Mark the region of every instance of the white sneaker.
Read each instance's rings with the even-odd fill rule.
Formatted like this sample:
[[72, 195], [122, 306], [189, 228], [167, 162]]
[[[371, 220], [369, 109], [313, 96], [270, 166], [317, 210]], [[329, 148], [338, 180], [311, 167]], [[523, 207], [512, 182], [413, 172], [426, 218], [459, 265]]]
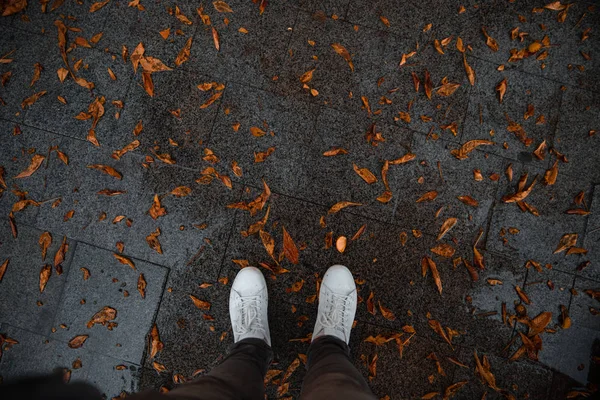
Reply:
[[357, 306], [357, 295], [356, 286], [351, 272], [345, 266], [339, 265], [334, 265], [328, 269], [322, 281], [320, 288], [318, 313], [312, 337], [313, 342], [317, 338], [324, 335], [332, 335], [344, 341], [348, 344]]
[[271, 343], [270, 333], [268, 323], [268, 296], [266, 282], [262, 273], [256, 267], [245, 267], [237, 275], [233, 283], [230, 294], [229, 309], [233, 333], [235, 342], [248, 338], [258, 338], [264, 340], [270, 347]]

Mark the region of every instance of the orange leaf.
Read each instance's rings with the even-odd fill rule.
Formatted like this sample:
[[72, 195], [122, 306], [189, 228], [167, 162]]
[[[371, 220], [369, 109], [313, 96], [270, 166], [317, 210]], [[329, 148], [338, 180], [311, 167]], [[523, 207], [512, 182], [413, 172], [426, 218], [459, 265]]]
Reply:
[[364, 204], [347, 201], [342, 201], [335, 204], [329, 209], [328, 214], [334, 214], [347, 207], [352, 206], [364, 206], [362, 205]]
[[297, 248], [292, 238], [287, 231], [284, 226], [282, 226], [283, 234], [283, 239], [284, 253], [287, 259], [293, 264], [298, 264], [299, 253]]
[[44, 290], [49, 279], [51, 275], [52, 269], [51, 265], [47, 264], [46, 264], [41, 268], [39, 276], [39, 288], [41, 294]]
[[105, 6], [111, 0], [103, 0], [105, 1], [96, 2], [91, 5], [89, 11], [91, 13], [95, 12], [99, 10]]
[[217, 51], [219, 51], [220, 50], [219, 35], [217, 31], [214, 27], [210, 27], [212, 28], [212, 34], [214, 45]]
[[31, 175], [38, 170], [45, 158], [46, 157], [38, 154], [35, 154], [32, 158], [30, 164], [27, 168], [27, 169], [23, 171], [16, 176], [15, 175], [15, 179], [19, 178], [23, 178], [31, 176]]
[[348, 64], [352, 72], [354, 72], [354, 65], [353, 65], [351, 57], [349, 53], [346, 49], [345, 47], [338, 43], [333, 43], [331, 46], [337, 54], [343, 57], [346, 61]]
[[122, 174], [120, 173], [112, 167], [107, 165], [95, 164], [91, 165], [86, 166], [91, 169], [94, 169], [100, 171], [117, 179], [121, 180], [122, 178]]
[[38, 243], [40, 246], [42, 253], [42, 261], [44, 261], [46, 257], [48, 247], [49, 247], [52, 242], [52, 237], [50, 233], [48, 232], [43, 232], [40, 236]]
[[90, 336], [86, 335], [79, 335], [74, 337], [68, 342], [68, 346], [71, 348], [76, 349], [82, 347], [85, 342], [88, 338]]
[[189, 295], [189, 296], [193, 302], [194, 305], [199, 309], [208, 311], [211, 307], [211, 305], [209, 302], [203, 301], [192, 295]]
[[189, 59], [193, 37], [190, 37], [187, 41], [185, 45], [179, 53], [175, 61], [175, 66], [179, 66], [185, 62]]
[[360, 168], [355, 164], [353, 164], [353, 168], [354, 170], [366, 183], [371, 184], [377, 182], [377, 178], [376, 177], [369, 169], [365, 168]]
[[122, 264], [130, 266], [132, 269], [136, 270], [136, 268], [134, 262], [130, 259], [129, 258], [119, 254], [115, 253], [113, 253], [113, 256]]
[[429, 191], [424, 194], [416, 201], [417, 203], [427, 201], [432, 201], [437, 197], [438, 193], [437, 191]]

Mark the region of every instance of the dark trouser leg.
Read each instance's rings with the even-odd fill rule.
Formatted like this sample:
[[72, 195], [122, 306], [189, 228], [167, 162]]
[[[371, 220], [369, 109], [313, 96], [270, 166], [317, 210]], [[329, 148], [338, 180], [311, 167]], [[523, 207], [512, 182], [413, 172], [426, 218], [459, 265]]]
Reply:
[[264, 400], [265, 393], [264, 386], [264, 378], [273, 356], [271, 348], [261, 339], [244, 339], [234, 345], [225, 360], [208, 374], [192, 382], [181, 385], [167, 394], [172, 400]]
[[349, 359], [349, 349], [345, 342], [332, 336], [324, 336], [317, 339], [311, 344], [308, 354], [308, 370], [303, 385], [301, 395], [301, 400], [376, 400], [374, 396], [362, 374], [358, 371]]

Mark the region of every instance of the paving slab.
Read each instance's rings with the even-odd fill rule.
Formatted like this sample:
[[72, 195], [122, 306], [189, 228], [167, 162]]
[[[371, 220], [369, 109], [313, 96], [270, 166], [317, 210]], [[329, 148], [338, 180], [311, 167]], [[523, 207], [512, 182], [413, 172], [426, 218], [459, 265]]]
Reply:
[[[90, 335], [85, 344], [87, 350], [141, 365], [146, 339], [160, 301], [167, 273], [165, 268], [127, 257], [135, 264], [135, 269], [121, 263], [115, 258], [113, 252], [101, 249], [79, 242], [72, 259], [72, 268], [69, 274], [58, 311], [54, 321], [56, 327], [62, 324], [67, 325], [65, 329], [57, 328], [50, 338], [67, 342], [77, 335]], [[116, 308], [116, 317], [113, 322], [119, 324], [112, 327], [109, 323], [91, 325], [87, 322], [104, 307]], [[140, 274], [147, 283], [144, 298], [138, 289]], [[86, 280], [82, 268], [87, 268], [90, 276]]]
[[[37, 218], [37, 226], [115, 251], [118, 242], [122, 242], [126, 252], [132, 256], [169, 267], [187, 268], [192, 265], [203, 270], [209, 280], [216, 278], [234, 216], [224, 206], [237, 201], [239, 189], [230, 189], [217, 180], [208, 185], [201, 185], [195, 182], [201, 176], [198, 172], [168, 165], [150, 164], [146, 169], [142, 165], [143, 159], [136, 154], [127, 154], [116, 162], [108, 153], [94, 148], [87, 142], [70, 142], [63, 150], [72, 158], [69, 165], [57, 165], [48, 178], [46, 194], [50, 198], [62, 198], [61, 204], [55, 208], [44, 206]], [[111, 166], [123, 175], [121, 180], [87, 167], [98, 164]], [[166, 214], [153, 219], [148, 212], [153, 203], [154, 195], [158, 195]], [[157, 229], [161, 232], [158, 238], [162, 253], [150, 247], [146, 238]], [[182, 186], [190, 188], [190, 195], [178, 198], [170, 194], [175, 188]], [[98, 195], [103, 189], [126, 191], [126, 193], [114, 196]], [[219, 260], [212, 267], [204, 269], [202, 265], [210, 259]], [[64, 216], [73, 209], [73, 217], [65, 221]]]
[[[559, 21], [560, 12], [542, 8], [544, 5], [537, 1], [524, 1], [519, 2], [498, 4], [489, 3], [482, 6], [483, 22], [488, 34], [498, 42], [499, 51], [495, 52], [485, 46], [474, 49], [474, 55], [493, 62], [516, 68], [520, 70], [567, 84], [597, 91], [598, 87], [594, 74], [598, 72], [598, 63], [594, 58], [586, 59], [582, 52], [588, 54], [598, 50], [598, 41], [582, 40], [585, 31], [598, 23], [600, 16], [598, 9], [589, 2], [577, 2], [564, 15], [564, 22]], [[527, 49], [531, 43], [540, 42], [547, 37], [551, 46], [545, 46], [527, 57], [510, 60], [512, 53]], [[519, 28], [517, 34], [525, 34], [522, 41], [518, 36], [513, 39], [510, 31], [515, 28]], [[481, 33], [481, 43], [485, 43], [485, 36]]]
[[[19, 123], [0, 120], [0, 129], [3, 145], [0, 150], [0, 164], [4, 169], [4, 179], [6, 187], [0, 185], [0, 211], [5, 219], [13, 209], [13, 205], [22, 199], [29, 199], [42, 204], [38, 207], [31, 205], [13, 213], [17, 226], [17, 231], [20, 223], [25, 223], [33, 225], [40, 207], [50, 206], [50, 202], [44, 202], [49, 199], [44, 197], [45, 185], [51, 169], [57, 164], [63, 163], [58, 157], [58, 153], [50, 150], [57, 145], [58, 151], [63, 151], [65, 141], [63, 137], [23, 125]], [[45, 157], [37, 170], [28, 177], [15, 178], [28, 168], [36, 156]], [[22, 192], [26, 192], [25, 197]]]
[[[477, 352], [480, 362], [485, 355], [491, 367], [491, 372], [495, 377], [497, 387], [517, 398], [546, 399], [551, 394], [549, 392], [553, 377], [552, 371], [539, 364], [523, 360], [513, 362], [489, 353]], [[480, 398], [487, 392], [487, 398], [494, 399], [501, 399], [506, 397], [495, 391], [485, 384], [475, 373], [476, 362], [474, 356], [474, 350], [470, 348], [463, 348], [460, 354], [460, 361], [467, 365], [470, 369], [462, 369], [453, 377], [457, 381], [468, 381], [455, 398], [462, 399]]]
[[[43, 231], [23, 225], [19, 227], [19, 233], [16, 239], [11, 238], [8, 227], [3, 226], [1, 231], [3, 239], [0, 248], [3, 263], [8, 259], [9, 263], [0, 285], [0, 321], [8, 323], [15, 327], [27, 330], [42, 335], [47, 335], [53, 326], [54, 318], [59, 309], [68, 274], [71, 268], [72, 260], [76, 245], [72, 240], [65, 240], [69, 247], [63, 263], [55, 267], [53, 260], [63, 241], [63, 236], [55, 234], [51, 235], [52, 243], [48, 246], [45, 261], [42, 257], [42, 251], [38, 243]], [[40, 276], [42, 268], [51, 268], [50, 276], [42, 292], [40, 290]]]
[[[18, 329], [5, 324], [2, 333], [20, 342], [11, 347], [8, 351], [4, 351], [2, 361], [0, 365], [0, 373], [6, 382], [26, 376], [50, 374], [57, 369], [63, 369], [70, 373], [70, 382], [72, 383], [84, 381], [95, 386], [108, 398], [116, 397], [123, 392], [133, 393], [138, 390], [137, 382], [138, 366], [120, 360], [90, 352], [83, 347], [76, 349], [70, 348], [67, 343], [49, 339], [45, 336]], [[76, 368], [75, 361], [80, 362], [80, 366]]]
[[[543, 180], [544, 170], [528, 164], [507, 162], [506, 167], [511, 163], [513, 172], [512, 183], [504, 175], [498, 193], [498, 199], [494, 208], [489, 230], [487, 245], [490, 250], [526, 261], [532, 259], [543, 264], [550, 263], [556, 269], [572, 273], [581, 260], [577, 254], [567, 255], [565, 251], [554, 254], [563, 235], [571, 233], [578, 234], [578, 246], [583, 245], [583, 235], [586, 223], [586, 215], [565, 214], [567, 210], [580, 207], [575, 204], [574, 199], [580, 192], [584, 192], [584, 198], [590, 200], [591, 185], [573, 180], [559, 174], [555, 185], [544, 185]], [[514, 203], [504, 203], [501, 198], [515, 193], [520, 179], [524, 174], [528, 174], [527, 188], [536, 177], [538, 181], [525, 201], [537, 211], [539, 217], [530, 212], [524, 212]]]
[[569, 88], [564, 92], [561, 104], [560, 117], [553, 143], [555, 148], [560, 152], [566, 155], [568, 162], [559, 164], [559, 174], [565, 174], [579, 181], [585, 180], [597, 183], [600, 179], [597, 174], [598, 168], [598, 159], [591, 150], [596, 146], [597, 137], [594, 132], [600, 124], [600, 97], [595, 93], [573, 88]]
[[[494, 141], [495, 145], [489, 147], [488, 151], [503, 157], [521, 161], [531, 160], [531, 155], [544, 140], [549, 144], [554, 134], [558, 120], [561, 95], [560, 84], [541, 78], [521, 72], [515, 69], [505, 68], [503, 72], [497, 70], [498, 64], [491, 63], [483, 60], [473, 61], [472, 66], [476, 72], [477, 78], [476, 84], [471, 91], [469, 104], [463, 130], [462, 143], [472, 140], [484, 139]], [[517, 134], [507, 130], [511, 121], [515, 124], [519, 124], [526, 136], [520, 139]], [[506, 79], [507, 88], [501, 102], [495, 88]], [[533, 113], [530, 117], [526, 115], [529, 105], [533, 105]], [[537, 163], [545, 167], [543, 160]], [[527, 146], [526, 141], [531, 143]]]
[[[194, 37], [190, 59], [183, 67], [198, 71], [204, 71], [222, 80], [240, 82], [256, 87], [265, 88], [272, 87], [285, 66], [289, 42], [295, 29], [298, 9], [274, 2], [269, 4], [261, 15], [258, 4], [237, 0], [228, 2], [234, 13], [221, 14], [208, 4], [203, 12], [211, 17], [211, 26], [200, 24]], [[215, 29], [219, 38], [219, 47], [217, 50], [213, 36], [213, 29]]]

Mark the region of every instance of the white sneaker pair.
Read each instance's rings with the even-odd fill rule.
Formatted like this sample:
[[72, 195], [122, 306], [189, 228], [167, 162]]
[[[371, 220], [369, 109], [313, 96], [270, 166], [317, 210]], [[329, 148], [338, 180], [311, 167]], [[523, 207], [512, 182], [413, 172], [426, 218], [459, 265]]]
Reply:
[[[262, 273], [256, 267], [245, 267], [238, 273], [233, 283], [230, 295], [229, 309], [235, 342], [248, 338], [256, 338], [263, 339], [270, 347], [271, 341], [268, 320], [268, 296], [266, 282]], [[327, 270], [320, 287], [318, 314], [313, 333], [312, 340], [325, 335], [332, 335], [348, 343], [357, 305], [357, 293], [355, 283], [351, 272], [343, 265], [334, 265]]]

